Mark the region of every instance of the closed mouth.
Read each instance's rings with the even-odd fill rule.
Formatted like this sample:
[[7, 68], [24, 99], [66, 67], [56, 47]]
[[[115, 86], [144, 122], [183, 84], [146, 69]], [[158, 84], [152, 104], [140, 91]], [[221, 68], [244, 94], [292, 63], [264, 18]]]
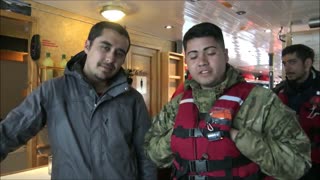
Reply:
[[99, 65], [99, 66], [107, 70], [109, 70], [109, 71], [114, 69], [113, 66], [106, 64], [103, 64]]

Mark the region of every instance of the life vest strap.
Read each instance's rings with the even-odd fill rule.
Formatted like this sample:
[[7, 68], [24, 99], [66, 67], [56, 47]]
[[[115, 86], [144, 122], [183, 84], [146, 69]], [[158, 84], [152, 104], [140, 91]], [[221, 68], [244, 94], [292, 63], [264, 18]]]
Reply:
[[260, 171], [247, 177], [242, 177], [234, 176], [230, 178], [231, 177], [212, 177], [208, 176], [192, 175], [188, 176], [186, 175], [178, 179], [179, 180], [261, 180], [265, 177], [267, 177]]
[[230, 138], [230, 132], [228, 131], [222, 131], [218, 128], [214, 127], [212, 127], [213, 129], [214, 130], [210, 131], [207, 129], [192, 128], [186, 129], [180, 126], [179, 126], [173, 130], [173, 135], [174, 135], [180, 138], [187, 138], [194, 137], [196, 138], [201, 137], [205, 137], [210, 141], [214, 141], [222, 139], [223, 137], [227, 137]]
[[238, 157], [234, 158], [228, 157], [223, 160], [187, 160], [183, 159], [178, 155], [176, 155], [176, 161], [184, 168], [182, 169], [187, 169], [187, 172], [193, 172], [200, 173], [214, 171], [219, 170], [223, 170], [235, 168], [251, 163], [251, 161], [246, 157], [242, 155]]
[[179, 126], [173, 130], [173, 135], [174, 135], [181, 138], [199, 137], [203, 137], [203, 133], [202, 132], [199, 128], [195, 128], [185, 129], [180, 126]]

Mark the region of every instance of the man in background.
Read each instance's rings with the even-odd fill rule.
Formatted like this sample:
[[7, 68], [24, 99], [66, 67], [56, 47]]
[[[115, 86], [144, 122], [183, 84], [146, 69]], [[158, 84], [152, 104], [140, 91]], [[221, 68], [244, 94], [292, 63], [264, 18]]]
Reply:
[[320, 72], [315, 69], [313, 65], [315, 55], [313, 49], [303, 44], [296, 44], [285, 47], [282, 51], [282, 61], [286, 76], [286, 79], [279, 84], [273, 89], [278, 95], [283, 102], [295, 111], [299, 119], [300, 124], [310, 139], [312, 147], [311, 151], [312, 167], [308, 173], [301, 179], [306, 180], [320, 180]]
[[122, 67], [130, 46], [130, 39], [127, 30], [119, 24], [108, 22], [99, 22], [92, 27], [85, 43], [84, 50], [76, 55], [69, 61], [65, 70], [64, 76], [47, 81], [42, 84], [25, 99], [19, 106], [12, 110], [0, 124], [0, 149], [1, 161], [10, 153], [33, 137], [47, 124], [51, 150], [53, 154], [52, 171], [52, 179], [79, 179], [94, 180], [98, 179], [127, 180], [156, 180], [156, 167], [145, 155], [143, 147], [145, 133], [150, 128], [150, 118], [142, 95], [128, 84], [126, 75]]

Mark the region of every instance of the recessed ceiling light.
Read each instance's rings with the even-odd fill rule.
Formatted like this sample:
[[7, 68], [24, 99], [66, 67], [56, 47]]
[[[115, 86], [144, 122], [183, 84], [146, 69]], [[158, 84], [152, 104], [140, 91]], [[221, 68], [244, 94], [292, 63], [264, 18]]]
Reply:
[[222, 5], [228, 8], [232, 8], [232, 6], [229, 2], [223, 1], [219, 1]]
[[236, 14], [241, 15], [246, 14], [246, 11], [237, 11]]
[[245, 30], [249, 27], [245, 26], [242, 26], [241, 25], [240, 30]]
[[172, 29], [174, 27], [171, 25], [167, 25], [163, 27], [166, 29]]

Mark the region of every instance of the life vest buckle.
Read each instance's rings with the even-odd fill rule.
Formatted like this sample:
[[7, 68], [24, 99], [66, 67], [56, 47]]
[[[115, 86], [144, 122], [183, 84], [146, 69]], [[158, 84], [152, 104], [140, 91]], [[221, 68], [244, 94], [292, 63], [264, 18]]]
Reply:
[[199, 173], [208, 172], [207, 160], [197, 160], [193, 161], [190, 161], [189, 164], [190, 172], [194, 172]]
[[194, 131], [190, 134], [188, 135], [191, 137], [203, 137], [203, 135], [200, 129], [198, 128], [192, 130]]
[[193, 175], [189, 176], [188, 175], [188, 180], [207, 180], [207, 176]]

